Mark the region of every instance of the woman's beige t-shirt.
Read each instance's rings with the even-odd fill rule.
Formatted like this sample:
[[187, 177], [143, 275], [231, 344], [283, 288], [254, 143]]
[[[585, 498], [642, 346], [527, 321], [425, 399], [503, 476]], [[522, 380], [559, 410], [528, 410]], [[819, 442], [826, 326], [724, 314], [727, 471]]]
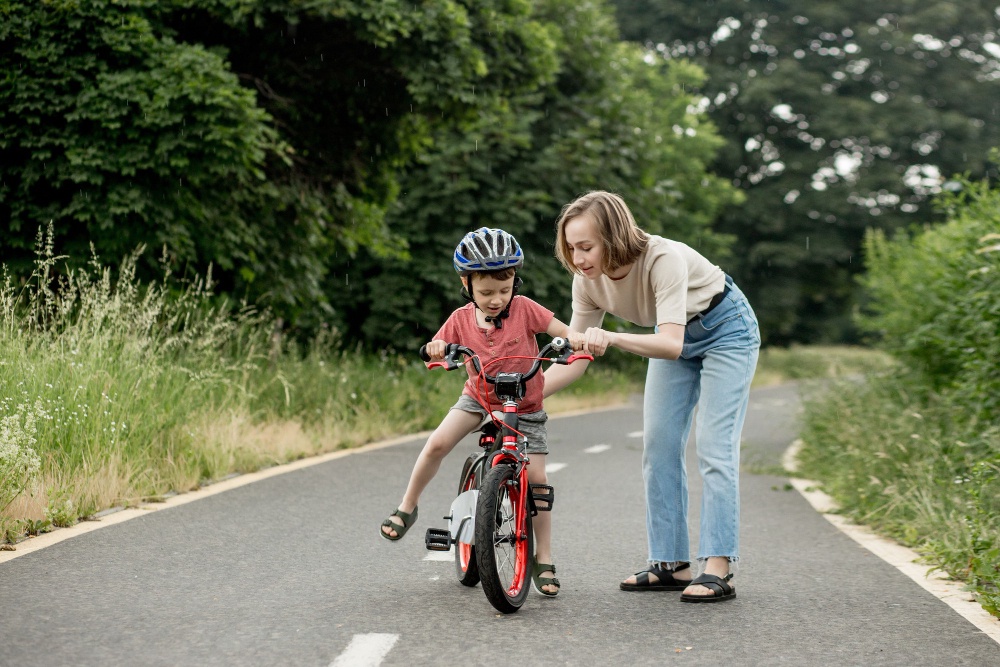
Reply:
[[604, 274], [594, 281], [577, 274], [572, 284], [573, 312], [570, 329], [582, 332], [588, 328], [601, 326], [606, 312], [645, 327], [669, 323], [686, 325], [688, 321], [707, 307], [714, 296], [724, 290], [725, 272], [686, 244], [650, 234], [648, 245], [624, 279], [613, 280]]

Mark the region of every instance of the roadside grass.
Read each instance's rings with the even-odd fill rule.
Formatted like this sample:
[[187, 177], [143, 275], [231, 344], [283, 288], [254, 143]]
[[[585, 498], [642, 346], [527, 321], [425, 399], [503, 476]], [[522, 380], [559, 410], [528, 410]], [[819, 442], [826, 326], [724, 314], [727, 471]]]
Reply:
[[753, 387], [764, 387], [791, 381], [858, 377], [890, 368], [896, 363], [890, 355], [880, 350], [858, 346], [845, 346], [823, 345], [807, 346], [793, 345], [787, 348], [777, 347], [768, 347], [761, 350]]
[[[212, 293], [211, 276], [182, 282], [167, 274], [162, 283], [141, 285], [134, 276], [139, 252], [126, 259], [116, 277], [95, 260], [83, 271], [60, 270], [49, 239], [40, 237], [35, 273], [23, 282], [5, 274], [0, 292], [0, 419], [0, 541], [16, 542], [26, 535], [72, 524], [109, 508], [132, 506], [195, 489], [228, 476], [389, 437], [433, 428], [460, 393], [465, 373], [429, 372], [416, 357], [372, 353], [344, 347], [334, 331], [325, 331], [305, 345], [277, 334], [268, 314], [220, 301]], [[597, 367], [546, 406], [553, 412], [581, 409], [628, 398], [638, 386], [626, 369]]]
[[979, 422], [947, 395], [916, 391], [902, 374], [887, 373], [870, 377], [867, 382], [837, 383], [807, 399], [802, 437], [804, 445], [799, 454], [800, 475], [822, 482], [823, 489], [838, 502], [842, 514], [918, 551], [928, 564], [967, 584], [987, 611], [1000, 616], [1000, 424]]

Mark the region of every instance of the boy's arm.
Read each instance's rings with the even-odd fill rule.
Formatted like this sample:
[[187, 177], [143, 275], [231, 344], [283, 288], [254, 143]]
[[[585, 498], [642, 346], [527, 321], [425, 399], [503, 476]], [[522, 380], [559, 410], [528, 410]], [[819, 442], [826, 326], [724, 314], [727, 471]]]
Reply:
[[561, 337], [565, 338], [569, 336], [570, 331], [568, 326], [553, 316], [546, 330], [547, 335], [551, 337]]

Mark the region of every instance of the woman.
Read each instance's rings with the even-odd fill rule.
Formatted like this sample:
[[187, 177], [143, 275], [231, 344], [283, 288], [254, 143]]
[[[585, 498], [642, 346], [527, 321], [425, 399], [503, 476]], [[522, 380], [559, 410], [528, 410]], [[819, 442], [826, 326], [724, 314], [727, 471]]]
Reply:
[[[644, 397], [644, 439], [643, 472], [646, 493], [649, 566], [621, 583], [622, 591], [682, 591], [683, 602], [713, 602], [735, 598], [730, 564], [738, 559], [740, 437], [761, 342], [756, 317], [744, 295], [724, 272], [686, 244], [646, 233], [639, 228], [621, 196], [594, 190], [565, 206], [557, 223], [556, 257], [573, 276], [572, 340], [597, 357], [613, 347], [649, 358]], [[692, 580], [687, 518], [687, 485], [684, 454], [696, 405], [701, 400], [696, 429], [697, 452], [703, 488], [698, 559], [704, 566], [703, 574]], [[545, 394], [554, 393], [579, 377], [588, 364], [580, 363], [569, 366], [552, 366], [546, 373]], [[612, 332], [600, 328], [606, 312], [654, 330], [647, 334]]]

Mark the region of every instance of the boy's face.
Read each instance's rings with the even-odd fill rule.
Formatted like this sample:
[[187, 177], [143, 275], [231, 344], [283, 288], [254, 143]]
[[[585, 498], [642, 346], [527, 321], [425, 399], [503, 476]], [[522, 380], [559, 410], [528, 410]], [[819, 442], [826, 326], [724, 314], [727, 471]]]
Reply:
[[[471, 293], [475, 302], [484, 313], [492, 317], [499, 315], [506, 307], [513, 295], [513, 284], [515, 279], [515, 275], [503, 280], [499, 280], [493, 276], [480, 274], [473, 277]], [[469, 288], [469, 277], [461, 278], [467, 289]]]

